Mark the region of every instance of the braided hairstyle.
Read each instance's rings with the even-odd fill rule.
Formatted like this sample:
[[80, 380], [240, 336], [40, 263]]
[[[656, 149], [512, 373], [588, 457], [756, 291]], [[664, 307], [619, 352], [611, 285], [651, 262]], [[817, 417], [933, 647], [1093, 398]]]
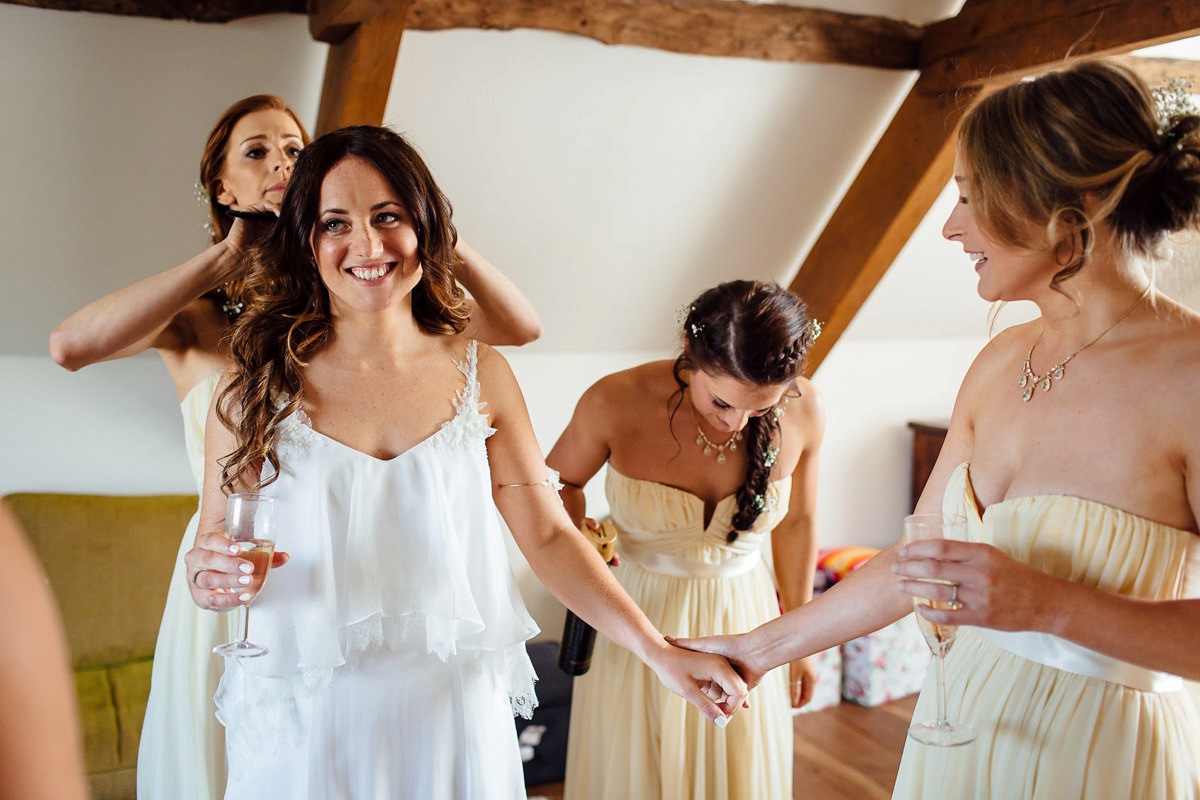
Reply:
[[[1188, 112], [1161, 118], [1151, 91], [1137, 74], [1118, 62], [1093, 58], [1003, 88], [980, 99], [964, 116], [959, 132], [959, 144], [967, 166], [974, 217], [984, 232], [1003, 244], [1034, 250], [1054, 249], [1061, 268], [1052, 281], [1056, 287], [1084, 266], [1094, 243], [1094, 220], [1107, 217], [1122, 248], [1151, 256], [1167, 234], [1200, 224], [1200, 117]], [[1085, 211], [1085, 199], [1092, 201], [1092, 216]]]
[[[810, 319], [803, 301], [773, 282], [738, 280], [721, 284], [702, 293], [689, 307], [683, 326], [683, 350], [673, 363], [673, 373], [679, 388], [673, 395], [672, 419], [682, 401], [687, 384], [684, 372], [698, 370], [761, 386], [785, 384], [795, 380], [801, 373], [804, 356], [816, 337], [817, 329]], [[765, 495], [774, 458], [769, 448], [775, 446], [779, 425], [775, 412], [749, 418], [743, 434], [746, 454], [746, 476], [735, 496], [738, 507], [728, 541], [734, 541], [740, 531], [749, 530], [765, 506]]]

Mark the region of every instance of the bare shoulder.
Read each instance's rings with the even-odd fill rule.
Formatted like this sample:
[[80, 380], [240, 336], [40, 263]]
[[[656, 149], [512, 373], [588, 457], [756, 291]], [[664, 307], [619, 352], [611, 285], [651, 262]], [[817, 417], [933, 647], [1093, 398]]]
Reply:
[[796, 448], [797, 452], [816, 452], [820, 445], [824, 435], [826, 421], [825, 402], [820, 390], [808, 379], [801, 377], [796, 380], [796, 387], [785, 395], [786, 404], [783, 412], [778, 418], [781, 433], [784, 438], [785, 450]]
[[473, 342], [476, 347], [477, 376], [481, 386], [516, 384], [516, 378], [508, 361], [498, 350], [483, 341], [470, 339], [462, 336], [445, 336], [445, 345], [456, 363], [465, 364], [468, 359], [468, 351]]
[[1039, 331], [1038, 322], [1027, 322], [1007, 327], [991, 338], [975, 358], [967, 374], [968, 380], [982, 376], [987, 376], [1000, 369], [1011, 367], [1015, 358], [1024, 359], [1037, 337]]
[[609, 417], [631, 415], [641, 415], [649, 403], [657, 403], [677, 388], [671, 375], [671, 361], [652, 361], [606, 375], [587, 388], [577, 405], [576, 413], [600, 414]]
[[1038, 327], [1035, 322], [1026, 322], [1006, 328], [991, 338], [974, 359], [962, 381], [955, 405], [956, 410], [972, 408], [973, 400], [981, 396], [986, 396], [995, 391], [998, 385], [1006, 385], [1013, 382], [1012, 374], [1015, 365], [1018, 370], [1037, 337]]
[[1194, 415], [1194, 401], [1200, 390], [1200, 315], [1177, 303], [1163, 298], [1156, 305], [1154, 323], [1147, 329], [1147, 335], [1134, 340], [1128, 357], [1131, 367], [1147, 370], [1140, 379], [1143, 385], [1152, 384], [1159, 388], [1156, 393], [1160, 402], [1176, 406], [1187, 415], [1189, 426]]

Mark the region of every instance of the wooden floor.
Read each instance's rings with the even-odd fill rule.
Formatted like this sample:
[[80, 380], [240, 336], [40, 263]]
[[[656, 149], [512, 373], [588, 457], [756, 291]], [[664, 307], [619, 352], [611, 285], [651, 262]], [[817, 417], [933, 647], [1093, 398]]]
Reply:
[[[825, 800], [884, 800], [890, 798], [916, 695], [871, 708], [845, 702], [831, 708], [795, 716], [793, 794], [794, 798], [818, 798]], [[557, 783], [528, 788], [528, 796], [554, 800], [563, 800], [563, 784]]]

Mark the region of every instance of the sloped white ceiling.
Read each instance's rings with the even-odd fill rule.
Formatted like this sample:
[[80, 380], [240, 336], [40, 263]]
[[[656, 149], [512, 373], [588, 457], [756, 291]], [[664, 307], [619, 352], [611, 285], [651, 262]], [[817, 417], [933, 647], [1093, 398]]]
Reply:
[[[707, 286], [736, 277], [788, 280], [910, 85], [912, 74], [830, 65], [786, 64], [681, 55], [540, 31], [406, 33], [386, 114], [389, 123], [412, 136], [452, 200], [462, 234], [512, 276], [541, 310], [546, 331], [535, 352], [671, 350], [676, 308]], [[5, 290], [0, 293], [0, 354], [43, 355], [52, 326], [88, 299], [188, 258], [202, 246], [204, 213], [191, 197], [200, 148], [210, 123], [231, 101], [262, 90], [283, 95], [310, 125], [315, 118], [326, 46], [310, 41], [303, 16], [264, 17], [218, 26], [0, 6], [0, 234]], [[965, 336], [985, 333], [987, 308], [976, 296], [970, 264], [937, 234], [951, 199], [944, 197], [846, 333], [851, 338]], [[846, 0], [818, 4], [839, 11], [890, 16], [923, 24], [955, 14], [956, 2]]]

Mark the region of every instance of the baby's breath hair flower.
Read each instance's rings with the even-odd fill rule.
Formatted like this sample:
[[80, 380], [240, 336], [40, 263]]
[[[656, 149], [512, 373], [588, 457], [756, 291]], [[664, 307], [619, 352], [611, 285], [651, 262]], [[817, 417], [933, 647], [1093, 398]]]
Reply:
[[763, 458], [763, 466], [769, 468], [773, 466], [777, 458], [779, 450], [775, 445], [768, 445], [765, 450]]
[[1192, 98], [1194, 83], [1191, 79], [1173, 77], [1167, 83], [1152, 90], [1158, 125], [1157, 131], [1160, 136], [1168, 134], [1179, 120], [1185, 116], [1197, 114], [1198, 110]]

